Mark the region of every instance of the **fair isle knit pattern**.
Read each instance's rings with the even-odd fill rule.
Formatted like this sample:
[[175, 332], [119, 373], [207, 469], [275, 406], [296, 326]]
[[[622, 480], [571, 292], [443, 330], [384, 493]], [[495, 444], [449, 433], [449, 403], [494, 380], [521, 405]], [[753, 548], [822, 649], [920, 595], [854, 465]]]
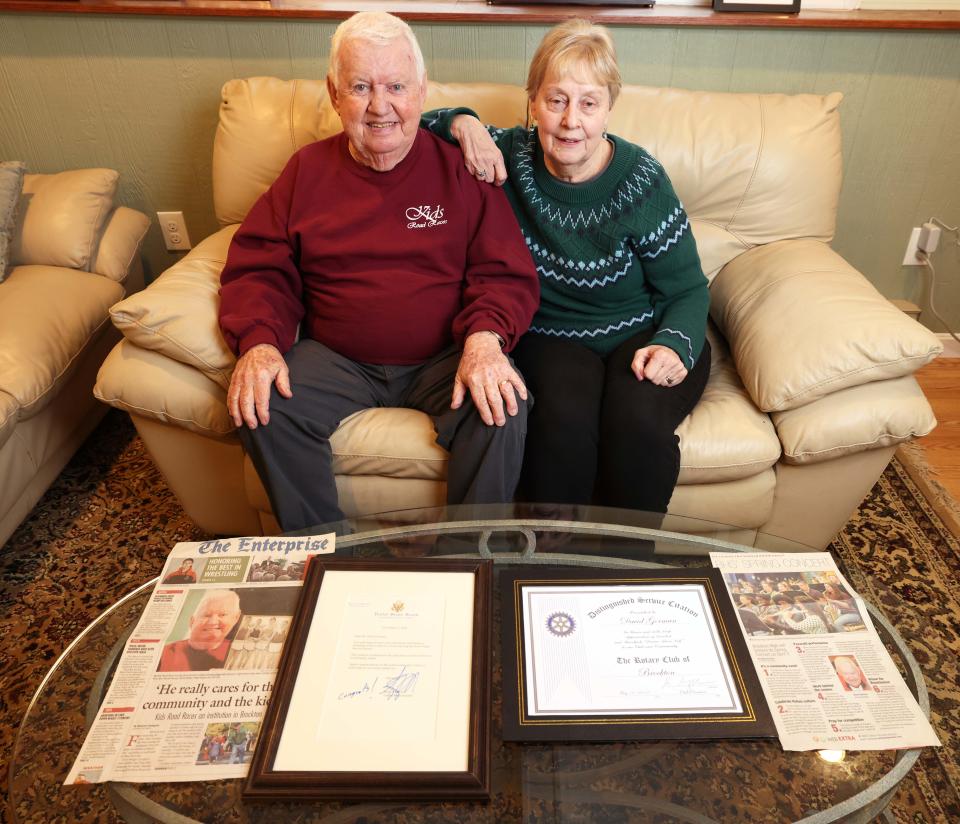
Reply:
[[[487, 128], [503, 153], [508, 171], [507, 192], [540, 278], [541, 303], [530, 327], [532, 332], [580, 342], [605, 356], [630, 336], [649, 329], [651, 342], [672, 348], [689, 370], [703, 347], [709, 295], [688, 218], [661, 164], [641, 147], [611, 136], [614, 152], [608, 166], [597, 178], [580, 184], [566, 184], [553, 177], [546, 168], [536, 130]], [[427, 113], [422, 123], [444, 139], [453, 140], [448, 129], [455, 116], [470, 110], [450, 109]]]

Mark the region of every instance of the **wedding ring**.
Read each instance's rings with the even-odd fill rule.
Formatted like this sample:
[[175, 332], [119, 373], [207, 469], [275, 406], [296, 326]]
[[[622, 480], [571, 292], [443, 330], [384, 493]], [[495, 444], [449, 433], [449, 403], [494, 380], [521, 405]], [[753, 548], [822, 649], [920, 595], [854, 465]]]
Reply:
[[673, 383], [673, 378], [668, 376], [665, 380], [666, 380], [667, 385], [672, 385]]
[[486, 171], [484, 170], [479, 170], [476, 172], [476, 176], [480, 178], [485, 178], [486, 176]]

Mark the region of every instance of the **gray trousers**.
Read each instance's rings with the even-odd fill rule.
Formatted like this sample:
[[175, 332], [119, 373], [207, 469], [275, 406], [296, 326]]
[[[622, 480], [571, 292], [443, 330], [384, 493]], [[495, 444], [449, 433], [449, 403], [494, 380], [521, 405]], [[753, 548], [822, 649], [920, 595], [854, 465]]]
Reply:
[[485, 425], [468, 395], [460, 409], [450, 410], [453, 382], [462, 352], [453, 346], [423, 364], [408, 366], [376, 365], [355, 362], [313, 340], [300, 340], [286, 355], [293, 398], [284, 398], [272, 387], [269, 424], [252, 430], [242, 425], [237, 432], [269, 494], [274, 513], [284, 531], [300, 530], [345, 518], [338, 505], [329, 438], [343, 419], [360, 410], [375, 407], [400, 407], [421, 410], [432, 417], [438, 443], [450, 452], [447, 483], [448, 504], [511, 502], [520, 474], [529, 405], [518, 398], [519, 412], [502, 427]]

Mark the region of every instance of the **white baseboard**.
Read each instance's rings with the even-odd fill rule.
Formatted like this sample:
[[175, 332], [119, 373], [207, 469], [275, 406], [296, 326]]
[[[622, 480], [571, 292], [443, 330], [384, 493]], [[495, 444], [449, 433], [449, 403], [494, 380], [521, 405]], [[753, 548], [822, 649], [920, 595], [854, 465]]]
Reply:
[[[936, 334], [943, 344], [944, 349], [941, 357], [960, 358], [960, 343], [953, 339], [949, 333], [944, 332]], [[960, 338], [960, 332], [956, 333]]]

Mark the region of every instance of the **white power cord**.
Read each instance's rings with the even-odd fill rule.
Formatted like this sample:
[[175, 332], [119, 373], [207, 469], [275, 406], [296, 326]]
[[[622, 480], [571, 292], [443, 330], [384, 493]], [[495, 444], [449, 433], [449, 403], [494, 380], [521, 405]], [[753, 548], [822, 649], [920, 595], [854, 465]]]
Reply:
[[935, 307], [934, 298], [934, 291], [936, 276], [936, 272], [930, 257], [937, 247], [942, 229], [951, 232], [954, 236], [956, 246], [960, 247], [960, 227], [949, 226], [935, 217], [931, 217], [929, 221], [923, 225], [918, 242], [917, 256], [930, 271], [930, 280], [928, 292], [928, 302], [932, 313], [943, 325], [949, 335], [960, 344], [960, 338], [950, 328], [948, 323], [944, 320]]

